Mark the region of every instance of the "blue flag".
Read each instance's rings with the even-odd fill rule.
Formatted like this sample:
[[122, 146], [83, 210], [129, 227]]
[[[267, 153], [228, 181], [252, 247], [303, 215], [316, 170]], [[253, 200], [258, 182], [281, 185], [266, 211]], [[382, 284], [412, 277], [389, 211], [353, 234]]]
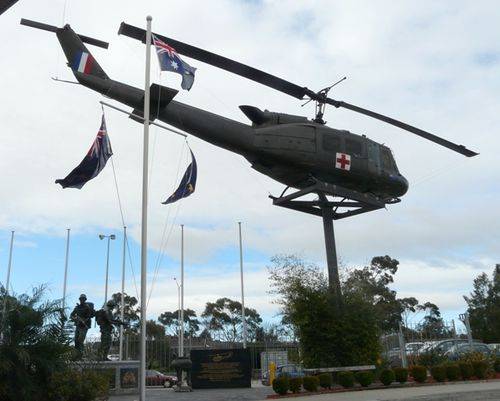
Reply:
[[180, 58], [176, 50], [153, 35], [153, 43], [155, 46], [161, 70], [164, 71], [170, 71], [178, 73], [182, 76], [182, 81], [181, 86], [183, 89], [190, 90], [194, 82], [194, 76], [196, 68], [192, 67], [182, 60]]
[[93, 143], [87, 154], [78, 166], [69, 173], [68, 176], [63, 179], [57, 179], [55, 183], [59, 184], [64, 188], [74, 188], [81, 189], [85, 183], [94, 178], [103, 170], [108, 160], [112, 155], [111, 143], [107, 134], [105, 119], [103, 113], [102, 118], [101, 126]]
[[196, 160], [192, 151], [190, 150], [192, 161], [189, 165], [178, 187], [170, 197], [164, 202], [161, 204], [168, 204], [173, 203], [180, 199], [187, 197], [192, 194], [195, 190], [197, 175], [197, 167]]

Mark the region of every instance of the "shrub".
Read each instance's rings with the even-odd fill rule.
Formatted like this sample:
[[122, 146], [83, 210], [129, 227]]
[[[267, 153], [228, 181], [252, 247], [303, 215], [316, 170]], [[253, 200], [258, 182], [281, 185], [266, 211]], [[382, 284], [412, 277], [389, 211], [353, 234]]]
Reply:
[[375, 364], [380, 352], [379, 327], [379, 321], [370, 300], [366, 300], [363, 294], [354, 293], [344, 297], [342, 308], [332, 308], [331, 292], [328, 287], [327, 280], [320, 269], [293, 255], [279, 255], [271, 258], [270, 279], [279, 299], [287, 305], [286, 319], [297, 329], [301, 346], [301, 355], [304, 367], [339, 366], [349, 366]]
[[322, 388], [326, 388], [330, 389], [332, 386], [333, 381], [332, 379], [332, 375], [329, 373], [323, 373], [319, 375], [318, 376], [319, 380], [319, 384]]
[[494, 369], [496, 373], [500, 372], [500, 358], [496, 358], [494, 361]]
[[478, 379], [482, 379], [486, 378], [487, 371], [489, 367], [489, 363], [485, 360], [478, 360], [472, 362], [472, 366], [474, 374]]
[[448, 379], [448, 380], [453, 381], [457, 380], [460, 376], [461, 369], [460, 368], [458, 364], [448, 364], [446, 367], [446, 375]]
[[107, 397], [109, 390], [109, 376], [104, 372], [97, 370], [88, 370], [80, 371], [72, 369], [68, 369], [53, 374], [49, 384], [48, 395], [48, 399], [62, 401], [92, 401], [98, 398]]
[[427, 379], [427, 370], [425, 366], [418, 365], [414, 365], [411, 369], [410, 371], [413, 378], [416, 382], [421, 383], [425, 382]]
[[467, 362], [459, 362], [460, 373], [462, 378], [465, 380], [467, 380], [473, 376], [474, 372], [473, 368], [471, 363]]
[[302, 377], [295, 377], [289, 379], [289, 389], [294, 393], [299, 393], [301, 389], [302, 385], [303, 382]]
[[373, 382], [374, 378], [373, 373], [370, 371], [359, 371], [361, 372], [356, 372], [355, 376], [356, 380], [361, 386], [366, 387], [367, 387]]
[[303, 379], [303, 385], [304, 389], [310, 392], [316, 392], [318, 388], [319, 384], [319, 378], [316, 376], [305, 376]]
[[424, 353], [420, 355], [417, 357], [418, 365], [424, 366], [428, 368], [439, 365], [445, 363], [448, 359], [443, 354], [443, 353], [437, 351], [434, 351], [430, 352]]
[[272, 387], [275, 392], [280, 395], [284, 395], [288, 392], [289, 386], [289, 380], [287, 376], [283, 376], [275, 379], [274, 379], [272, 383]]
[[400, 383], [404, 383], [407, 382], [408, 378], [408, 369], [400, 367], [396, 367], [398, 368], [394, 368], [395, 380]]
[[393, 370], [389, 369], [384, 369], [380, 374], [380, 380], [385, 386], [389, 386], [395, 379], [395, 375]]
[[345, 388], [350, 388], [354, 386], [354, 376], [353, 372], [347, 371], [343, 372], [339, 372], [337, 376], [337, 380], [340, 385]]
[[430, 373], [434, 380], [438, 382], [444, 382], [446, 379], [446, 367], [442, 365], [438, 365], [438, 366], [431, 367]]

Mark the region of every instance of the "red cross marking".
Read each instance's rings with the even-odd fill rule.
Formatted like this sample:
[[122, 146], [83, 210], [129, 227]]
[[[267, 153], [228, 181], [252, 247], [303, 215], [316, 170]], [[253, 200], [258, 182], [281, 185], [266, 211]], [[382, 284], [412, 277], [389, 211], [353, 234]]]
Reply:
[[341, 156], [336, 158], [337, 164], [339, 164], [341, 169], [348, 169], [348, 167], [350, 164], [351, 163], [349, 157], [348, 159], [347, 155], [342, 153], [342, 154], [339, 155]]

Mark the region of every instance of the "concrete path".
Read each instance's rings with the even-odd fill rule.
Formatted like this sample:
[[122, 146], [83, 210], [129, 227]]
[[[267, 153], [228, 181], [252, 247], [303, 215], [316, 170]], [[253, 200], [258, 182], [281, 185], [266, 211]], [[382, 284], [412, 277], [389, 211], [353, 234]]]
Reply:
[[[281, 400], [292, 401], [500, 401], [500, 381], [483, 382], [455, 383], [442, 385], [374, 390], [370, 390], [328, 394], [321, 395], [287, 398]], [[172, 389], [154, 388], [147, 389], [147, 401], [173, 401], [177, 400], [186, 401], [252, 401], [265, 400], [267, 395], [274, 393], [270, 387], [257, 386], [250, 389], [229, 389], [197, 390], [190, 393], [175, 393]], [[138, 396], [112, 396], [109, 401], [138, 401]]]
[[[301, 399], [305, 401], [407, 401], [487, 401], [500, 400], [500, 381], [492, 381], [490, 382], [485, 382], [453, 383], [442, 385], [402, 388], [361, 391], [311, 396]], [[290, 401], [294, 401], [296, 399], [290, 399]]]

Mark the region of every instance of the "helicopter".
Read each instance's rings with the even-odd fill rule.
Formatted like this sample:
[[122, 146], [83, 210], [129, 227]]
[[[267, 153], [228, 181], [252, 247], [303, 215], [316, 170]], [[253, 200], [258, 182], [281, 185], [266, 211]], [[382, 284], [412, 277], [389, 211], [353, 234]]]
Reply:
[[[397, 203], [408, 190], [409, 182], [399, 171], [390, 148], [374, 141], [363, 135], [328, 127], [323, 119], [325, 105], [345, 108], [385, 122], [417, 135], [468, 157], [474, 156], [478, 153], [408, 124], [366, 109], [327, 97], [333, 85], [316, 92], [241, 63], [176, 40], [154, 33], [156, 37], [173, 47], [179, 53], [239, 75], [297, 98], [316, 102], [316, 116], [312, 119], [301, 116], [263, 110], [251, 105], [238, 106], [252, 124], [246, 124], [173, 100], [178, 91], [158, 84], [151, 84], [150, 99], [151, 121], [157, 119], [219, 147], [241, 155], [248, 160], [254, 169], [289, 187], [300, 189], [308, 187], [313, 181], [335, 185], [364, 194], [370, 194], [385, 204]], [[105, 47], [101, 41], [77, 34], [68, 24], [61, 28], [23, 19], [21, 24], [44, 30], [55, 32], [71, 69], [78, 83], [133, 108], [131, 118], [142, 122], [144, 102], [144, 90], [110, 79], [83, 43]], [[122, 22], [118, 33], [146, 42], [146, 30]], [[87, 59], [85, 70], [80, 69], [74, 60], [80, 60], [83, 54]]]

